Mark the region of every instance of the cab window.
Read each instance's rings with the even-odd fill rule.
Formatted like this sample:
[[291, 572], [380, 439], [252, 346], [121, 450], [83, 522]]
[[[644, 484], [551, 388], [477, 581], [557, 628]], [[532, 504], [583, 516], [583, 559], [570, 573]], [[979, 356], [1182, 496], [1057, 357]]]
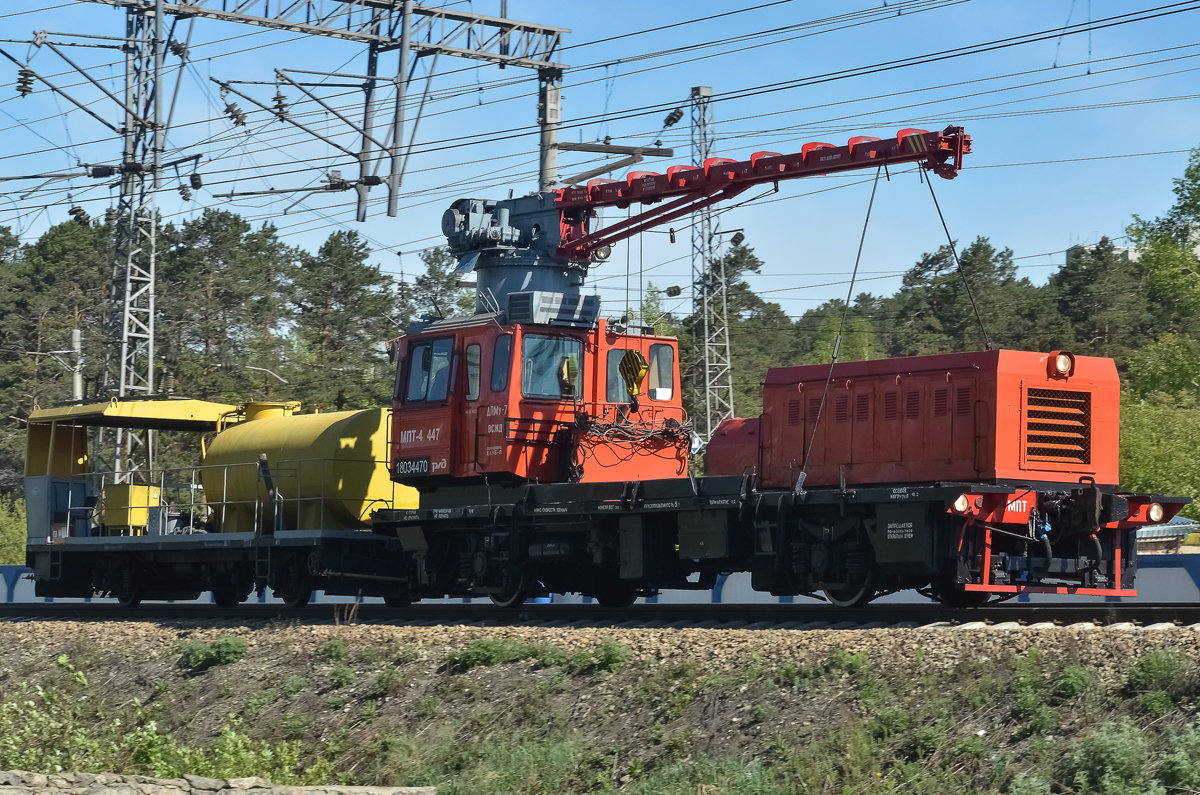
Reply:
[[479, 398], [480, 386], [481, 346], [477, 344], [467, 345], [466, 352], [467, 385], [465, 396], [467, 400], [475, 400]]
[[650, 348], [648, 360], [647, 387], [647, 396], [652, 400], [670, 400], [673, 396], [675, 366], [674, 359], [674, 349], [668, 344], [652, 344]]
[[526, 397], [577, 400], [582, 399], [583, 370], [582, 363], [582, 342], [577, 339], [536, 335], [527, 335], [523, 338], [522, 353], [522, 394]]
[[414, 344], [409, 350], [409, 373], [405, 395], [405, 402], [422, 401], [444, 401], [449, 393], [453, 337], [433, 341]]
[[496, 338], [493, 351], [490, 385], [493, 392], [500, 392], [506, 390], [508, 386], [509, 371], [511, 362], [512, 344], [512, 334], [504, 334]]
[[625, 349], [613, 349], [608, 352], [606, 364], [606, 401], [610, 403], [624, 403], [629, 401], [629, 395], [624, 381], [619, 372], [619, 365], [626, 352]]

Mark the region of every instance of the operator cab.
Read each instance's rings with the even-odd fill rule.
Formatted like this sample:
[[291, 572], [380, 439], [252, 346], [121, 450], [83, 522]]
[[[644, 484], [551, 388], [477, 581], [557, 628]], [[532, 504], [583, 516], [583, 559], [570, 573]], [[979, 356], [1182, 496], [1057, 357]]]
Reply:
[[422, 489], [433, 489], [452, 480], [503, 483], [608, 482], [685, 476], [692, 427], [682, 409], [676, 339], [655, 336], [650, 328], [617, 332], [602, 319], [586, 327], [531, 323], [501, 325], [499, 314], [483, 313], [469, 318], [434, 321], [392, 343], [397, 369], [393, 406], [391, 461], [394, 480]]

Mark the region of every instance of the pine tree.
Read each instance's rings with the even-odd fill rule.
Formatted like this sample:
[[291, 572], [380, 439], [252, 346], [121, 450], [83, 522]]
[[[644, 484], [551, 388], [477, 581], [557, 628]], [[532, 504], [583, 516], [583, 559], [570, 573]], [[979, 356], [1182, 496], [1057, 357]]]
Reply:
[[367, 261], [369, 249], [355, 231], [334, 232], [314, 255], [303, 253], [290, 272], [294, 291], [289, 301], [295, 312], [291, 328], [290, 347], [286, 371], [297, 396], [310, 408], [325, 411], [379, 407], [389, 404], [394, 374], [387, 360], [384, 342], [395, 333], [391, 319], [399, 313], [392, 279]]
[[458, 287], [459, 276], [454, 273], [458, 261], [444, 246], [421, 251], [419, 257], [425, 269], [424, 273], [417, 275], [410, 284], [406, 280], [400, 284], [401, 299], [398, 309], [398, 322], [403, 328], [426, 317], [464, 317], [474, 314], [476, 304], [474, 290]]
[[157, 345], [164, 380], [156, 388], [192, 397], [236, 403], [250, 399], [272, 397], [279, 384], [269, 373], [247, 367], [259, 367], [276, 372], [282, 365], [285, 346], [281, 337], [286, 318], [285, 300], [290, 287], [287, 276], [295, 251], [281, 244], [273, 227], [266, 225], [256, 230], [234, 213], [207, 209], [201, 216], [185, 223], [179, 231], [168, 229], [163, 237], [179, 241], [161, 259], [157, 297]]

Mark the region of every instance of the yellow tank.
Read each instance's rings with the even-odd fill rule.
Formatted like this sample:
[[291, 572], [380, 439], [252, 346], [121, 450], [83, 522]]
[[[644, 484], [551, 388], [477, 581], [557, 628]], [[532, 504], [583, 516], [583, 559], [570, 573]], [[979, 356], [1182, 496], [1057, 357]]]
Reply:
[[223, 533], [270, 527], [273, 514], [265, 480], [260, 476], [259, 458], [265, 454], [282, 516], [282, 530], [351, 529], [369, 526], [371, 511], [386, 507], [417, 507], [417, 491], [391, 482], [386, 464], [388, 445], [388, 410], [377, 409], [299, 415], [291, 413], [299, 404], [246, 404], [244, 421], [221, 431], [208, 447], [201, 479], [211, 519]]

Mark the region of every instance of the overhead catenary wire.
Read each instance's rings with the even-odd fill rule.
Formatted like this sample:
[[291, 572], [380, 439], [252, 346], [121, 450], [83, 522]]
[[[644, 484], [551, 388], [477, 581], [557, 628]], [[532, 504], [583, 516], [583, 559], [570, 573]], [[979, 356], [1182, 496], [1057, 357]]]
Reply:
[[265, 166], [264, 165], [264, 167], [265, 167]]

